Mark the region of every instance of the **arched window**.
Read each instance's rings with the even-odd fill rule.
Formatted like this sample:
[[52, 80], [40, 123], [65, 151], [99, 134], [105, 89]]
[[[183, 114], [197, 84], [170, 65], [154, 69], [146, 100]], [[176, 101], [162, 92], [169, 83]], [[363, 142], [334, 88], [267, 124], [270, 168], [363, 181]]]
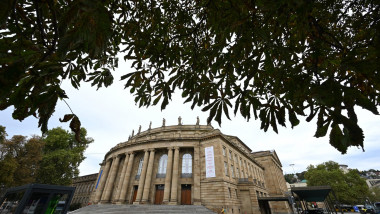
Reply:
[[142, 171], [143, 163], [143, 156], [139, 161], [138, 169], [136, 177], [136, 179], [139, 179]]
[[158, 172], [158, 174], [166, 174], [166, 170], [168, 158], [168, 155], [164, 154], [165, 155], [162, 155], [159, 161]]
[[191, 155], [187, 153], [188, 154], [184, 154], [182, 158], [182, 174], [186, 176], [186, 175], [190, 175], [191, 177], [192, 171], [192, 157]]
[[167, 154], [163, 154], [160, 158], [159, 160], [158, 171], [156, 175], [156, 178], [165, 178], [166, 174], [166, 170], [168, 158], [168, 155]]

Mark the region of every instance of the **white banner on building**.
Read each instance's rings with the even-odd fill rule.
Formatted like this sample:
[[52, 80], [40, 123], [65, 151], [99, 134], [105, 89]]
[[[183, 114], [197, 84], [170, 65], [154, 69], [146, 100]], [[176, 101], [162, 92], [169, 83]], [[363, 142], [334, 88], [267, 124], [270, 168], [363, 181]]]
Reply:
[[215, 170], [214, 153], [213, 146], [209, 147], [207, 147], [205, 148], [205, 152], [206, 170], [206, 178], [212, 177], [216, 177], [215, 174]]

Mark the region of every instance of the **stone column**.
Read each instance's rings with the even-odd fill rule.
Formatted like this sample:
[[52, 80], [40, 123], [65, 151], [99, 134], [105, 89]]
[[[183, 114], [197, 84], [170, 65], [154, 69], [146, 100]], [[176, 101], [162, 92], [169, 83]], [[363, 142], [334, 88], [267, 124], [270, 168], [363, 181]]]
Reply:
[[151, 180], [153, 172], [153, 168], [155, 152], [154, 149], [150, 149], [150, 153], [148, 166], [146, 174], [145, 182], [144, 187], [143, 194], [141, 202], [146, 203], [148, 201], [150, 188], [151, 184]]
[[249, 174], [247, 166], [247, 161], [245, 160], [243, 160], [243, 164], [245, 169], [245, 178], [248, 178], [249, 176]]
[[233, 162], [234, 163], [235, 175], [238, 180], [240, 177], [239, 165], [238, 161], [236, 163], [236, 160], [238, 160], [237, 157], [238, 156], [234, 156], [233, 159], [232, 163]]
[[114, 170], [115, 162], [115, 157], [112, 157], [112, 161], [110, 161], [111, 163], [110, 168], [108, 173], [106, 182], [105, 183], [103, 191], [100, 202], [103, 203], [105, 202], [105, 196], [110, 183], [110, 179], [113, 168]]
[[173, 152], [173, 148], [168, 148], [168, 159], [166, 171], [165, 181], [164, 192], [163, 203], [166, 204], [169, 202], [170, 194], [170, 190], [172, 171]]
[[113, 185], [115, 181], [115, 179], [117, 172], [120, 159], [120, 156], [116, 156], [113, 161], [108, 181], [107, 180], [106, 188], [103, 193], [101, 201], [104, 202], [109, 202], [110, 200], [111, 194], [113, 190]]
[[201, 167], [200, 154], [200, 150], [199, 145], [198, 145], [194, 147], [193, 167], [194, 165], [193, 180], [194, 189], [193, 204], [196, 205], [201, 205], [201, 191], [200, 187]]
[[134, 158], [134, 154], [132, 151], [129, 155], [128, 165], [125, 174], [125, 178], [122, 185], [120, 193], [119, 200], [121, 203], [125, 201], [127, 190], [128, 192], [128, 187], [130, 179], [132, 169]]
[[100, 201], [104, 188], [107, 178], [109, 170], [111, 163], [110, 158], [109, 160], [105, 160], [105, 166], [104, 168], [101, 176], [100, 181], [97, 188], [98, 188], [96, 192], [94, 202], [97, 203]]
[[179, 147], [175, 147], [173, 168], [172, 183], [171, 192], [171, 196], [170, 203], [168, 204], [176, 205], [177, 203], [177, 187], [178, 183], [179, 161]]
[[241, 162], [242, 164], [242, 159], [240, 158], [238, 158], [239, 170], [240, 170], [239, 173], [240, 178], [244, 178], [244, 175], [242, 166]]
[[150, 151], [146, 150], [145, 151], [143, 162], [143, 165], [142, 172], [141, 172], [139, 180], [138, 189], [136, 197], [136, 202], [135, 200], [134, 204], [140, 204], [144, 187], [144, 185], [146, 174], [147, 167], [149, 159], [149, 152]]
[[254, 168], [255, 177], [257, 181], [259, 180], [258, 171], [257, 167]]
[[[226, 149], [227, 151], [226, 150], [227, 154], [227, 166], [228, 176], [231, 180], [232, 177], [231, 166], [230, 154], [230, 150], [228, 149]], [[231, 157], [232, 159], [232, 156]]]
[[125, 159], [123, 163], [123, 167], [120, 175], [119, 181], [117, 185], [116, 194], [114, 197], [113, 201], [114, 201], [118, 202], [120, 197], [121, 189], [122, 188], [125, 177], [125, 173], [127, 166], [129, 157], [128, 153], [125, 153]]

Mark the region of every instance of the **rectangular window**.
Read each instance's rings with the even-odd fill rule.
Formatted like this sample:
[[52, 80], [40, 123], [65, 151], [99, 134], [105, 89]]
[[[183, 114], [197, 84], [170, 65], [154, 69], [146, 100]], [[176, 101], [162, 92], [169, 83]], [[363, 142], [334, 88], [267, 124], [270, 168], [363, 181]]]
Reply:
[[229, 151], [229, 157], [232, 161], [232, 151]]
[[240, 178], [239, 172], [239, 168], [237, 168], [236, 173], [238, 178]]
[[238, 198], [238, 192], [236, 188], [235, 191], [236, 198]]
[[226, 149], [227, 148], [223, 147], [223, 156], [226, 156]]
[[229, 198], [231, 198], [231, 189], [228, 187]]
[[228, 175], [228, 167], [227, 162], [224, 162], [225, 174], [227, 177]]
[[238, 165], [238, 158], [236, 154], [235, 157], [235, 161]]
[[233, 179], [234, 177], [234, 167], [235, 166], [231, 165], [231, 175]]

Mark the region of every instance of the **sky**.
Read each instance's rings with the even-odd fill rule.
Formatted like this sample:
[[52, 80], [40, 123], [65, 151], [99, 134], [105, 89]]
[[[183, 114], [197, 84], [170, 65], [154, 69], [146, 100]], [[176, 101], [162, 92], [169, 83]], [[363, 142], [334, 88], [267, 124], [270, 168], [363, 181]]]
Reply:
[[[208, 113], [202, 112], [200, 107], [191, 111], [190, 104], [184, 104], [179, 92], [175, 94], [172, 100], [165, 110], [160, 111], [160, 105], [140, 108], [134, 103], [134, 98], [129, 91], [124, 89], [124, 82], [119, 81], [121, 75], [133, 71], [128, 62], [120, 62], [119, 67], [114, 73], [115, 81], [110, 87], [97, 90], [88, 83], [82, 83], [79, 90], [74, 89], [69, 82], [65, 82], [61, 85], [69, 97], [66, 101], [74, 112], [81, 120], [82, 127], [87, 128], [88, 136], [95, 139], [85, 152], [86, 159], [79, 166], [81, 176], [98, 172], [102, 161], [106, 152], [119, 143], [127, 141], [133, 130], [137, 132], [139, 125], [143, 126], [142, 131], [146, 130], [152, 121], [152, 128], [162, 126], [162, 118], [166, 118], [166, 126], [178, 124], [178, 116], [182, 117], [183, 124], [195, 124], [198, 115], [200, 119], [200, 123], [205, 125]], [[363, 170], [374, 169], [380, 170], [380, 132], [377, 126], [380, 122], [380, 117], [357, 107], [359, 126], [363, 129], [365, 137], [364, 147], [365, 153], [361, 148], [350, 147], [344, 156], [329, 144], [328, 136], [321, 138], [313, 137], [316, 129], [315, 120], [307, 123], [304, 118], [300, 118], [301, 123], [292, 129], [289, 123], [286, 128], [279, 127], [279, 134], [274, 133], [270, 127], [267, 132], [260, 130], [260, 121], [252, 119], [248, 122], [239, 114], [229, 120], [224, 116], [220, 127], [215, 121], [211, 122], [213, 127], [221, 130], [224, 134], [236, 136], [254, 151], [275, 150], [280, 159], [285, 174], [305, 171], [310, 164], [316, 165], [331, 160], [348, 166], [348, 168]], [[36, 134], [41, 135], [37, 119], [30, 117], [21, 122], [12, 119], [13, 109], [9, 108], [0, 112], [0, 125], [5, 126], [9, 139], [14, 135], [32, 136]], [[59, 101], [55, 112], [49, 122], [49, 129], [59, 126], [69, 130], [69, 124], [59, 122], [59, 118], [71, 112], [63, 101]]]

